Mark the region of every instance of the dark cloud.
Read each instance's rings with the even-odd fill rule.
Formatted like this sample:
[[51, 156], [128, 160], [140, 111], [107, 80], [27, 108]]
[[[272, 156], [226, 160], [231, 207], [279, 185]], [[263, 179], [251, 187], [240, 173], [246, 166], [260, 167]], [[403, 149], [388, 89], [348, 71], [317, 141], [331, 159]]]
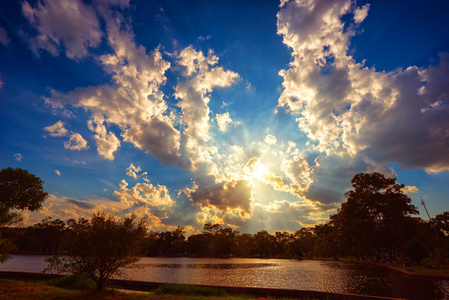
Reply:
[[241, 209], [246, 212], [250, 212], [251, 200], [251, 186], [247, 180], [240, 179], [240, 180], [227, 181], [219, 183], [212, 183], [204, 186], [202, 185], [198, 186], [195, 190], [190, 193], [190, 196], [193, 201], [207, 207], [213, 206], [220, 210], [225, 211], [229, 208], [232, 209]]
[[74, 199], [66, 199], [66, 201], [75, 205], [81, 208], [88, 209], [92, 209], [96, 206], [87, 202]]

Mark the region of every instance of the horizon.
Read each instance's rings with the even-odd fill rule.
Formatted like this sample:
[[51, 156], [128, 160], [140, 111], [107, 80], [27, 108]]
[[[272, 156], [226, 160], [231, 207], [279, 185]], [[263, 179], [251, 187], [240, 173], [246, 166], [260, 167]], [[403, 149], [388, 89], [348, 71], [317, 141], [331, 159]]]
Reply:
[[449, 209], [449, 35], [448, 2], [389, 1], [263, 1], [259, 2], [221, 1], [180, 1], [74, 0], [68, 5], [56, 0], [18, 1], [0, 5], [0, 168], [23, 168], [44, 180], [44, 188], [50, 195], [39, 212], [23, 212], [25, 226], [37, 223], [47, 216], [64, 220], [91, 216], [91, 211], [100, 210], [122, 217], [134, 213], [139, 217], [147, 217], [154, 231], [173, 230], [182, 225], [190, 234], [201, 230], [204, 223], [220, 224], [245, 233], [255, 233], [260, 230], [293, 232], [302, 228], [326, 222], [342, 203], [356, 173], [375, 172], [396, 178], [419, 211], [422, 219], [428, 218], [421, 201], [422, 196], [432, 217]]

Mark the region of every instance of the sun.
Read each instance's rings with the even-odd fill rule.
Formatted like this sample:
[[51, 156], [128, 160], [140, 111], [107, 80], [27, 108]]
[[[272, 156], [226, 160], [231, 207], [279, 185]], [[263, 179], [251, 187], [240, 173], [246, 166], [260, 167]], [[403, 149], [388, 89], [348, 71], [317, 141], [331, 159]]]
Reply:
[[244, 168], [244, 171], [249, 178], [255, 179], [259, 181], [263, 181], [264, 177], [269, 173], [268, 169], [262, 163], [261, 164], [257, 158], [253, 158], [248, 161]]
[[262, 164], [259, 161], [254, 167], [251, 173], [251, 177], [252, 177], [258, 180], [262, 180], [264, 177], [268, 172], [267, 168]]

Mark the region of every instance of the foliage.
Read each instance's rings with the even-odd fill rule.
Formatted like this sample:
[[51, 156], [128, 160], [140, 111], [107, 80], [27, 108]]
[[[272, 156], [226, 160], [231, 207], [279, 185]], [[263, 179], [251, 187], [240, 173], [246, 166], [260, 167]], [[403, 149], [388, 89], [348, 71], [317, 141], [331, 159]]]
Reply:
[[96, 283], [91, 279], [84, 276], [80, 274], [72, 274], [60, 278], [54, 279], [49, 282], [49, 284], [54, 286], [63, 288], [68, 289], [76, 290], [91, 291], [95, 290], [96, 286]]
[[222, 297], [226, 296], [225, 290], [218, 288], [203, 286], [178, 285], [175, 284], [168, 284], [154, 290], [154, 294], [159, 295], [169, 294], [172, 295], [179, 295], [200, 296], [207, 296]]
[[97, 285], [97, 290], [104, 291], [108, 280], [112, 275], [119, 274], [121, 268], [138, 261], [146, 234], [146, 229], [144, 220], [137, 222], [135, 215], [125, 218], [121, 221], [112, 216], [102, 212], [95, 212], [90, 221], [81, 217], [78, 221], [70, 219], [67, 233], [62, 243], [62, 247], [65, 252], [65, 256], [55, 256], [47, 260], [49, 264], [47, 270], [56, 270], [60, 272], [79, 273], [95, 281]]
[[403, 239], [406, 235], [407, 227], [406, 228], [408, 214], [417, 214], [418, 212], [415, 206], [410, 204], [411, 200], [408, 196], [403, 193], [404, 185], [396, 183], [396, 178], [387, 178], [383, 175], [374, 171], [373, 173], [360, 173], [355, 175], [351, 181], [353, 189], [346, 193], [347, 201], [342, 204], [337, 214], [330, 216], [331, 224], [335, 226], [339, 234], [343, 249], [355, 249], [358, 255], [367, 255], [379, 254], [377, 250], [386, 251], [391, 254], [400, 245], [404, 243]]
[[[48, 193], [44, 191], [42, 186], [43, 181], [39, 178], [25, 170], [18, 168], [14, 169], [9, 167], [1, 170], [0, 173], [0, 226], [7, 226], [15, 224], [21, 221], [20, 214], [11, 210], [22, 210], [26, 209], [32, 211], [39, 210], [42, 206], [42, 202], [48, 197]], [[9, 254], [14, 248], [12, 241], [6, 238], [0, 236], [0, 263], [4, 262], [11, 257]]]
[[17, 217], [17, 214], [11, 212], [12, 209], [22, 210], [26, 209], [32, 211], [39, 210], [42, 206], [42, 202], [48, 197], [48, 193], [44, 191], [42, 185], [44, 182], [38, 177], [25, 170], [18, 168], [14, 169], [9, 167], [0, 171], [0, 225], [7, 224], [12, 221]]
[[185, 231], [183, 227], [178, 227], [175, 231], [157, 232], [151, 232], [147, 235], [145, 243], [145, 247], [144, 254], [151, 256], [166, 256], [170, 257], [183, 256], [185, 253]]
[[[396, 183], [396, 179], [374, 172], [356, 174], [352, 180], [352, 189], [346, 193], [346, 200], [328, 222], [310, 227], [305, 227], [293, 232], [278, 231], [273, 234], [264, 229], [254, 234], [242, 233], [220, 224], [205, 223], [202, 232], [192, 235], [186, 239], [184, 227], [179, 227], [172, 231], [158, 232], [148, 232], [143, 239], [143, 254], [151, 256], [234, 257], [297, 258], [331, 258], [347, 256], [378, 261], [400, 260], [407, 265], [421, 262], [427, 256], [431, 265], [444, 266], [449, 252], [449, 212], [444, 212], [429, 221], [413, 216], [417, 211], [415, 206], [411, 205], [411, 199], [403, 193], [404, 185]], [[67, 241], [70, 236], [73, 240], [80, 228], [91, 228], [91, 222], [84, 219], [67, 221], [67, 226], [63, 221], [47, 217], [39, 223], [26, 228], [2, 227], [0, 232], [3, 236], [14, 239], [20, 251], [39, 252], [57, 252], [61, 249], [67, 251], [72, 245]], [[107, 239], [100, 234], [98, 240], [105, 244]], [[103, 246], [99, 246], [100, 253], [104, 252]], [[124, 237], [120, 243], [124, 245]]]

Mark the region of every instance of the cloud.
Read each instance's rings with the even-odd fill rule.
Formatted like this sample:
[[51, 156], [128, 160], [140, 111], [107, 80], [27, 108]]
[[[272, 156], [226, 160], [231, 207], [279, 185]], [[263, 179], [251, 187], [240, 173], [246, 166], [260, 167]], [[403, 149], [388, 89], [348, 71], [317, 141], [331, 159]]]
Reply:
[[55, 171], [56, 175], [61, 176], [61, 175], [60, 171], [56, 170]]
[[416, 193], [420, 190], [415, 186], [405, 186], [405, 188], [403, 190], [404, 193], [407, 194]]
[[[218, 57], [210, 50], [206, 57], [202, 51], [196, 51], [191, 45], [181, 51], [178, 57], [178, 65], [183, 67], [186, 79], [183, 81], [179, 81], [175, 88], [174, 96], [180, 100], [177, 105], [181, 110], [182, 114], [180, 119], [182, 125], [186, 127], [182, 139], [183, 143], [182, 153], [187, 160], [186, 164], [186, 168], [195, 172], [198, 164], [203, 163], [210, 164], [214, 155], [217, 151], [216, 147], [206, 144], [210, 138], [209, 130], [210, 128], [210, 109], [208, 105], [210, 99], [209, 94], [216, 88], [230, 87], [239, 77], [237, 73], [227, 70], [220, 66], [216, 66], [218, 62]], [[209, 169], [214, 167], [209, 165]]]
[[114, 133], [108, 131], [106, 127], [103, 123], [105, 121], [93, 120], [88, 120], [88, 128], [92, 131], [96, 133], [94, 137], [96, 142], [98, 154], [104, 158], [110, 160], [114, 160], [114, 153], [120, 146], [120, 140], [116, 137]]
[[78, 133], [73, 133], [70, 137], [69, 141], [64, 142], [64, 147], [65, 149], [81, 151], [79, 150], [85, 150], [89, 148], [87, 144], [87, 141]]
[[173, 200], [172, 200], [168, 191], [167, 187], [160, 185], [159, 184], [155, 186], [150, 183], [138, 183], [130, 189], [127, 188], [128, 184], [124, 179], [120, 183], [120, 190], [114, 192], [114, 194], [120, 201], [129, 205], [130, 206], [136, 205], [139, 206], [143, 205], [156, 206], [169, 206], [173, 204]]
[[20, 162], [23, 158], [22, 154], [18, 153], [14, 154], [15, 161], [16, 160]]
[[63, 126], [66, 125], [60, 119], [59, 121], [52, 125], [47, 127], [44, 127], [44, 131], [45, 129], [51, 136], [55, 137], [59, 137], [66, 136], [68, 133], [67, 129]]
[[198, 179], [196, 180], [194, 189], [190, 190], [189, 195], [193, 202], [201, 204], [204, 207], [213, 207], [221, 211], [226, 211], [229, 209], [239, 209], [246, 213], [250, 213], [252, 198], [252, 188], [248, 180], [244, 179], [238, 179], [216, 183], [211, 176], [208, 178]]
[[32, 51], [38, 56], [40, 49], [46, 50], [54, 56], [58, 55], [63, 46], [68, 58], [78, 60], [88, 56], [88, 47], [97, 47], [100, 43], [103, 34], [100, 28], [100, 24], [95, 11], [93, 7], [85, 4], [80, 0], [45, 0], [37, 2], [36, 6], [32, 7], [27, 1], [22, 1], [22, 13], [31, 25], [38, 33], [36, 36], [26, 37]]
[[90, 112], [91, 118], [88, 123], [88, 128], [94, 132], [98, 153], [106, 159], [113, 160], [115, 151], [120, 147], [120, 139], [107, 128], [115, 124], [120, 130], [123, 141], [132, 143], [135, 147], [142, 149], [158, 158], [167, 165], [179, 164], [180, 160], [179, 152], [180, 133], [174, 128], [172, 119], [168, 115], [168, 107], [159, 88], [166, 80], [164, 74], [171, 64], [163, 59], [158, 48], [147, 54], [145, 47], [136, 45], [133, 39], [133, 32], [122, 31], [124, 19], [118, 12], [113, 17], [105, 11], [102, 16], [105, 17], [108, 41], [115, 53], [100, 56], [99, 60], [106, 72], [112, 75], [113, 85], [92, 86], [83, 88], [79, 88], [67, 93], [63, 93], [53, 90], [51, 98], [45, 98], [46, 102], [54, 108], [70, 106], [83, 108]]
[[66, 199], [67, 202], [75, 205], [80, 208], [84, 209], [88, 209], [90, 210], [94, 208], [96, 206], [85, 201], [82, 201], [74, 199]]
[[221, 114], [216, 114], [216, 120], [219, 127], [219, 130], [223, 132], [227, 130], [229, 124], [235, 124], [237, 125], [241, 123], [239, 122], [234, 122], [230, 117], [229, 111], [225, 113]]
[[141, 170], [140, 166], [138, 167], [136, 167], [131, 163], [129, 167], [128, 166], [127, 171], [126, 175], [127, 175], [134, 178], [135, 179], [139, 178], [138, 177], [138, 174]]
[[270, 134], [268, 134], [265, 138], [265, 140], [264, 140], [266, 143], [271, 145], [276, 144], [277, 140], [276, 137]]
[[[292, 59], [289, 69], [279, 72], [284, 80], [283, 85], [284, 89], [279, 99], [279, 106], [296, 116], [299, 129], [316, 143], [315, 151], [331, 154], [365, 157], [378, 164], [399, 163], [401, 167], [408, 169], [424, 169], [430, 172], [449, 170], [449, 96], [447, 84], [449, 77], [449, 53], [440, 53], [439, 62], [426, 68], [410, 67], [404, 70], [397, 69], [391, 72], [380, 72], [356, 62], [348, 53], [350, 38], [356, 34], [354, 28], [367, 16], [369, 6], [358, 8], [355, 2], [349, 1], [289, 1], [278, 13], [278, 34], [282, 35], [284, 44], [292, 49]], [[345, 26], [341, 18], [349, 13], [354, 16], [354, 26]]]
[[8, 36], [7, 32], [4, 28], [0, 27], [0, 42], [3, 46], [7, 46], [9, 44], [10, 40]]
[[357, 24], [362, 22], [368, 15], [368, 11], [370, 7], [370, 4], [365, 4], [364, 6], [360, 8], [358, 6], [354, 12], [354, 20]]
[[198, 41], [202, 41], [200, 42], [206, 41], [212, 38], [213, 37], [209, 35], [207, 36], [201, 36], [201, 35], [197, 37]]

